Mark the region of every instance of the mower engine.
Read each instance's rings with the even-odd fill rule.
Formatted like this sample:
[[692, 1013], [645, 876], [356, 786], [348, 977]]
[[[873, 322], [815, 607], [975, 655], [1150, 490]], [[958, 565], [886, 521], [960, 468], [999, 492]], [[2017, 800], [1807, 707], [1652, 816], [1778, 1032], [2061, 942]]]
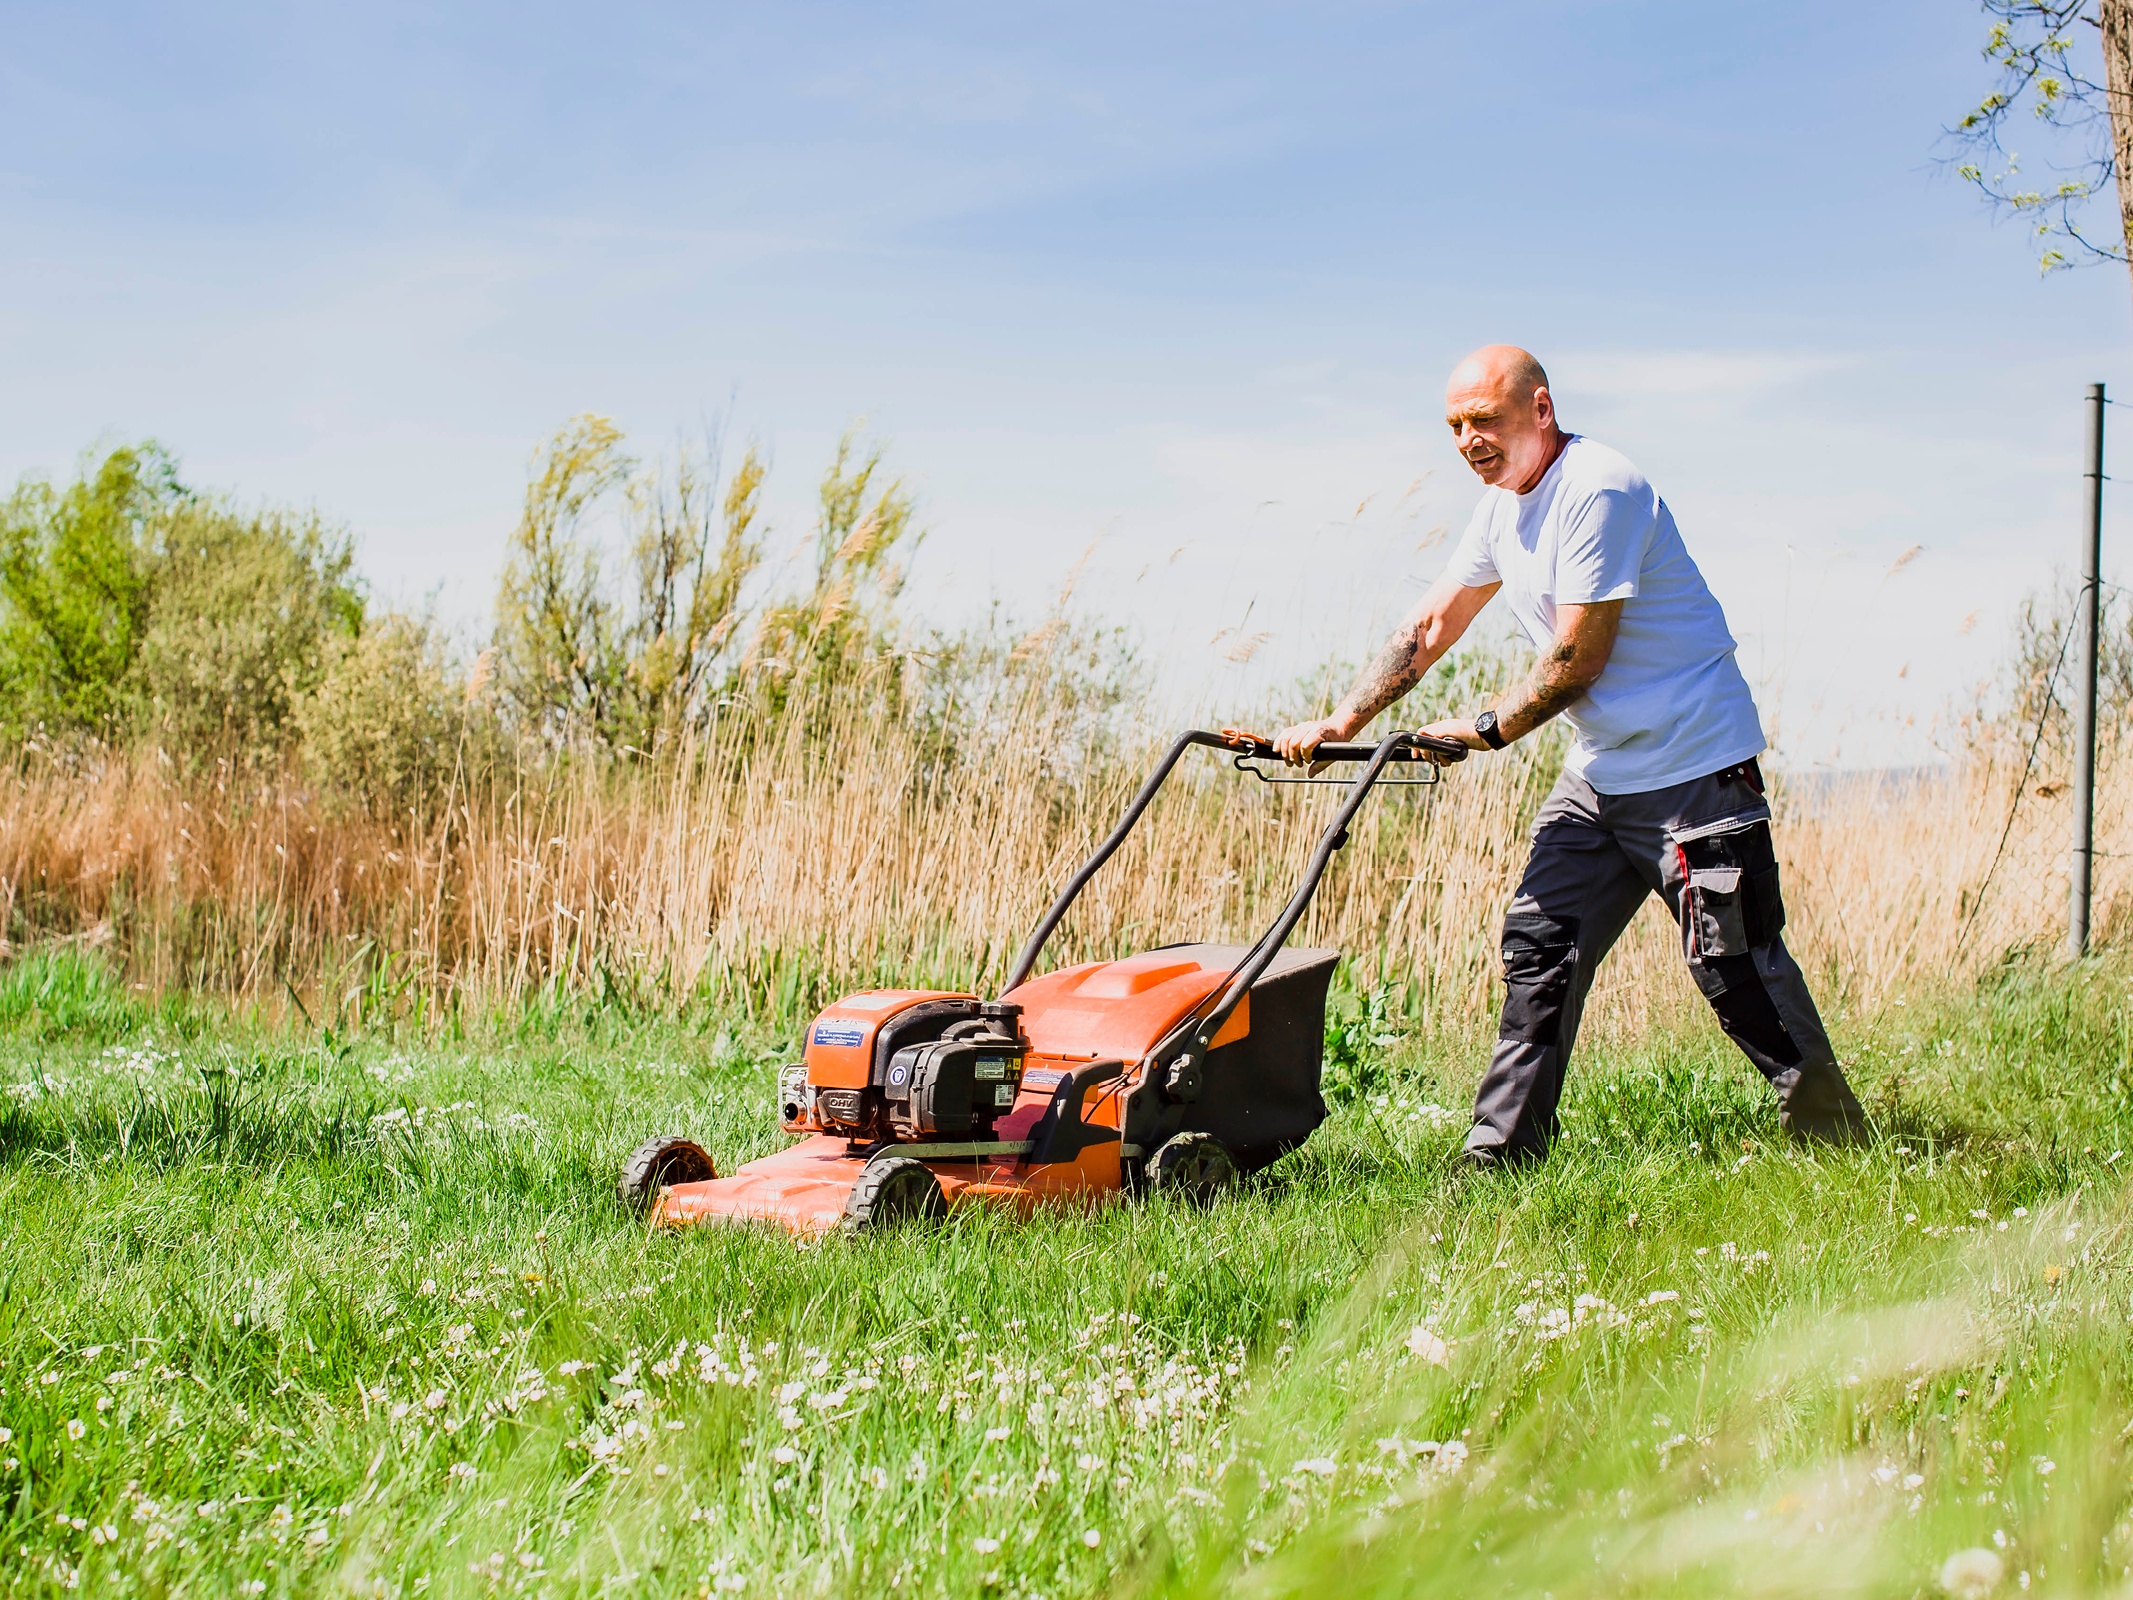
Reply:
[[780, 1072], [780, 1102], [787, 1132], [837, 1134], [856, 1144], [883, 1142], [982, 1141], [992, 1138], [994, 1121], [1014, 1109], [1029, 1045], [1021, 1030], [1019, 1005], [937, 993], [900, 991], [849, 996], [823, 1012], [810, 1027], [805, 1061]]

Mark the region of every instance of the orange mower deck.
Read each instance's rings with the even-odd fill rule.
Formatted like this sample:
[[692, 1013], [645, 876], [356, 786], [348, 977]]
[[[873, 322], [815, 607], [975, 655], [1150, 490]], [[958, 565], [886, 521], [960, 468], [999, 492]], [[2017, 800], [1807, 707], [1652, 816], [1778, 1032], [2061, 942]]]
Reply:
[[[849, 1154], [843, 1139], [815, 1135], [786, 1150], [744, 1165], [731, 1177], [670, 1185], [654, 1205], [653, 1221], [669, 1226], [714, 1221], [748, 1221], [780, 1224], [800, 1235], [826, 1234], [845, 1226], [851, 1194], [867, 1164], [864, 1156]], [[1075, 1162], [1025, 1169], [1012, 1157], [928, 1160], [924, 1163], [935, 1175], [949, 1210], [973, 1199], [1002, 1203], [1023, 1215], [1044, 1204], [1091, 1207], [1122, 1188], [1117, 1145], [1083, 1152]]]

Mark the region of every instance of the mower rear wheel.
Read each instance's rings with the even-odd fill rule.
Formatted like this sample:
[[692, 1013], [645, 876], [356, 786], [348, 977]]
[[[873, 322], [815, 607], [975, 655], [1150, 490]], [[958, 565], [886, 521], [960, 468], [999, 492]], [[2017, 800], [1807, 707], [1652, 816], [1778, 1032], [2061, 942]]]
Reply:
[[919, 1159], [883, 1154], [868, 1161], [848, 1197], [844, 1212], [844, 1229], [850, 1233], [871, 1232], [908, 1222], [936, 1219], [946, 1214], [946, 1202], [937, 1177]]
[[635, 1150], [623, 1165], [617, 1191], [621, 1203], [627, 1208], [640, 1211], [649, 1207], [665, 1186], [675, 1183], [704, 1181], [717, 1177], [711, 1157], [701, 1146], [682, 1136], [664, 1135], [647, 1140]]
[[1237, 1178], [1236, 1164], [1225, 1146], [1209, 1134], [1188, 1131], [1175, 1135], [1156, 1150], [1146, 1164], [1146, 1183], [1151, 1192], [1194, 1203], [1205, 1203], [1234, 1184]]

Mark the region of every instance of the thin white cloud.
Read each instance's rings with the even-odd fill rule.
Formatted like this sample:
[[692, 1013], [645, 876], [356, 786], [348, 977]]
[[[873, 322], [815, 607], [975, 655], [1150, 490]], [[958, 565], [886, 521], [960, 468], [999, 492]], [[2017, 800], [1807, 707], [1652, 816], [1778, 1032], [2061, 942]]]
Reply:
[[1567, 350], [1543, 358], [1551, 364], [1551, 375], [1566, 391], [1607, 405], [1648, 404], [1660, 400], [1731, 401], [1742, 406], [1795, 386], [1857, 369], [1861, 359], [1855, 354], [1819, 351], [1678, 349], [1642, 350]]

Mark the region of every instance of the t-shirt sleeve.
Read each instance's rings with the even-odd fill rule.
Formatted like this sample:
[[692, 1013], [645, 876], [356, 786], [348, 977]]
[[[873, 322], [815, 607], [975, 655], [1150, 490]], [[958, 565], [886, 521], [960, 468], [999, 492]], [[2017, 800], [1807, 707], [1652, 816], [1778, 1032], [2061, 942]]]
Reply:
[[1592, 491], [1564, 517], [1556, 557], [1553, 600], [1558, 604], [1587, 604], [1632, 598], [1638, 594], [1641, 572], [1657, 522], [1655, 497], [1649, 491], [1610, 487]]
[[1480, 588], [1500, 583], [1501, 578], [1494, 562], [1489, 537], [1490, 512], [1492, 496], [1485, 495], [1476, 509], [1468, 526], [1454, 550], [1445, 572], [1463, 587]]

